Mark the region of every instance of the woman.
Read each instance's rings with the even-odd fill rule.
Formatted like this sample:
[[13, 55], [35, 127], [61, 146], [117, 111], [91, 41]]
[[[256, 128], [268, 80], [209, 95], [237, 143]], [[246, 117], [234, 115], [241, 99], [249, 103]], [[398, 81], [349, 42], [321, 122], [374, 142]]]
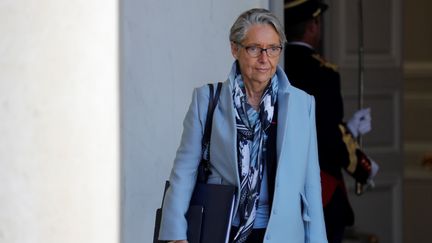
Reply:
[[[236, 60], [233, 64], [227, 80], [223, 85], [218, 105], [214, 113], [210, 150], [211, 173], [208, 183], [237, 185], [237, 196], [230, 242], [240, 243], [265, 242], [327, 242], [325, 232], [322, 209], [320, 180], [316, 141], [314, 101], [313, 97], [290, 85], [285, 73], [278, 65], [281, 52], [286, 41], [282, 26], [274, 15], [265, 9], [252, 9], [240, 15], [233, 25], [230, 32], [231, 50], [233, 56]], [[181, 144], [178, 150], [170, 178], [171, 185], [166, 194], [159, 238], [179, 243], [186, 243], [187, 222], [184, 218], [195, 183], [196, 173], [201, 156], [201, 142], [206, 116], [209, 93], [207, 85], [194, 90], [192, 102], [184, 122], [184, 128]]]

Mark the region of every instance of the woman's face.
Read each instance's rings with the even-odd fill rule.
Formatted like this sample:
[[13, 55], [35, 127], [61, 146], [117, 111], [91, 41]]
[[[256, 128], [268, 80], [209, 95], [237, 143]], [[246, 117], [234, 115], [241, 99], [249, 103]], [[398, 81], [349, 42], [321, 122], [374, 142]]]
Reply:
[[245, 37], [240, 46], [235, 43], [231, 43], [231, 50], [234, 57], [238, 60], [243, 80], [246, 83], [261, 83], [261, 85], [266, 85], [269, 81], [276, 71], [276, 68], [279, 61], [280, 55], [269, 57], [267, 53], [263, 50], [257, 57], [253, 57], [246, 51], [250, 47], [257, 47], [261, 48], [280, 47], [280, 41], [279, 36], [272, 26], [267, 24], [256, 24], [249, 27]]

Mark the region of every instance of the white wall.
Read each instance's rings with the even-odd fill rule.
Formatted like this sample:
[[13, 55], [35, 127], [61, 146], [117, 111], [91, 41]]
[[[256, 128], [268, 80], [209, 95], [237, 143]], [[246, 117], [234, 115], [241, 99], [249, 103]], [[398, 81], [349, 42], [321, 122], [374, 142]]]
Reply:
[[23, 1], [7, 0], [0, 3], [0, 214], [0, 243], [113, 243], [119, 240], [119, 134], [117, 28], [118, 14], [117, 0], [46, 0], [42, 1], [30, 0]]
[[160, 206], [164, 181], [168, 178], [182, 130], [182, 122], [190, 101], [193, 88], [206, 83], [225, 80], [233, 60], [230, 51], [228, 36], [229, 28], [240, 13], [252, 7], [268, 7], [268, 1], [259, 0], [249, 1], [218, 0], [214, 1], [190, 0], [186, 1], [136, 0], [122, 1], [121, 23], [122, 105], [122, 200], [122, 238], [124, 243], [152, 242], [155, 209]]

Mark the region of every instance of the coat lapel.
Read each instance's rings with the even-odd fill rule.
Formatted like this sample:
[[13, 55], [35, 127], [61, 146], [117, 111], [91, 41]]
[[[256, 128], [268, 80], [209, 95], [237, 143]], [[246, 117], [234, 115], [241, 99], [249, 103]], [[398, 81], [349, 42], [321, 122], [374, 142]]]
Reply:
[[212, 134], [212, 139], [211, 150], [216, 149], [214, 150], [219, 152], [211, 154], [212, 158], [214, 155], [221, 163], [221, 168], [220, 168], [230, 181], [228, 183], [239, 185], [238, 169], [237, 164], [236, 126], [234, 109], [233, 104], [229, 81], [223, 83], [224, 84], [222, 88], [219, 103], [214, 114], [214, 118]]
[[289, 93], [285, 90], [281, 90], [281, 92], [279, 92], [278, 99], [278, 116], [277, 137], [277, 161], [279, 161], [281, 156], [281, 151], [284, 151], [284, 142], [287, 138], [286, 136], [288, 127], [289, 111]]

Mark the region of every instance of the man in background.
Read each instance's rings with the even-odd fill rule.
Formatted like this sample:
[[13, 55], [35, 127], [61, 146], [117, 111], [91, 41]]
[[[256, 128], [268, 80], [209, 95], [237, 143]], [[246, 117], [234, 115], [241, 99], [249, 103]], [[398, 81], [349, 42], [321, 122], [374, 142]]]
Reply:
[[292, 85], [305, 91], [315, 97], [316, 103], [316, 118], [319, 160], [321, 172], [322, 195], [328, 243], [340, 243], [343, 238], [345, 227], [354, 224], [354, 214], [349, 202], [342, 173], [343, 168], [359, 183], [364, 185], [374, 176], [378, 169], [377, 165], [361, 151], [355, 139], [371, 130], [371, 117], [369, 108], [357, 111], [347, 123], [343, 122], [344, 112], [340, 83], [340, 76], [335, 65], [324, 60], [317, 52], [321, 42], [321, 16], [329, 6], [319, 0], [293, 0], [285, 2], [285, 25], [288, 42], [285, 51], [285, 70]]

